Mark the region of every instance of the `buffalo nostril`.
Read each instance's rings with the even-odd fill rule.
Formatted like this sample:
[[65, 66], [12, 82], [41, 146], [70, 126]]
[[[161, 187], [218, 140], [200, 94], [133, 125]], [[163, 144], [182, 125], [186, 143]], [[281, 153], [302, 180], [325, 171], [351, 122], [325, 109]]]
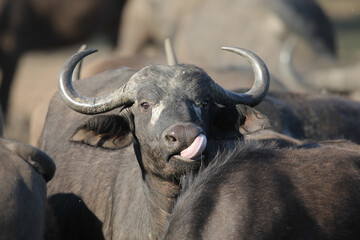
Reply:
[[166, 137], [167, 142], [171, 143], [175, 143], [177, 140], [174, 136], [168, 135]]
[[190, 146], [202, 131], [195, 125], [191, 123], [179, 123], [175, 125], [173, 125], [164, 130], [164, 131], [162, 135], [162, 142], [164, 145], [167, 151], [171, 154], [180, 154], [180, 152]]

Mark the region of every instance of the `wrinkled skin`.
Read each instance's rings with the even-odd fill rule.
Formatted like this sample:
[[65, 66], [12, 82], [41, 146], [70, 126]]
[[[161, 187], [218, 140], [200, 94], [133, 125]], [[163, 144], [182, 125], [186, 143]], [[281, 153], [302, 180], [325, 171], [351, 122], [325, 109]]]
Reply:
[[[58, 169], [55, 177], [48, 187], [48, 197], [63, 239], [158, 239], [163, 231], [174, 202], [180, 191], [179, 178], [184, 174], [197, 171], [201, 165], [207, 163], [217, 149], [234, 144], [234, 140], [241, 139], [243, 135], [261, 130], [269, 126], [267, 118], [260, 113], [244, 105], [221, 106], [214, 103], [212, 94], [206, 86], [209, 76], [200, 69], [191, 65], [180, 65], [172, 66], [151, 65], [138, 72], [124, 68], [106, 72], [84, 80], [74, 82], [74, 86], [82, 96], [101, 96], [123, 85], [131, 76], [135, 76], [137, 87], [133, 91], [134, 103], [112, 111], [108, 113], [91, 116], [76, 113], [65, 105], [57, 93], [51, 101], [43, 132], [40, 141], [40, 147], [55, 159]], [[180, 152], [190, 145], [200, 132], [207, 137], [208, 144], [200, 159], [194, 160], [179, 156]], [[167, 142], [167, 134], [190, 125], [192, 127], [177, 136], [181, 144], [176, 147], [171, 147], [171, 143]]]
[[313, 239], [358, 239], [360, 232], [358, 226], [360, 222], [360, 146], [352, 143], [340, 140], [315, 143], [308, 143], [297, 147], [277, 149], [273, 147], [256, 146], [253, 141], [239, 145], [237, 149], [221, 154], [214, 159], [212, 163], [195, 177], [184, 180], [182, 193], [179, 197], [171, 216], [163, 239]]
[[0, 200], [1, 204], [0, 211], [0, 239], [43, 239], [45, 230], [46, 198], [46, 182], [50, 180], [53, 176], [55, 171], [55, 165], [51, 158], [41, 151], [28, 145], [5, 139], [0, 137], [0, 193], [1, 191]]

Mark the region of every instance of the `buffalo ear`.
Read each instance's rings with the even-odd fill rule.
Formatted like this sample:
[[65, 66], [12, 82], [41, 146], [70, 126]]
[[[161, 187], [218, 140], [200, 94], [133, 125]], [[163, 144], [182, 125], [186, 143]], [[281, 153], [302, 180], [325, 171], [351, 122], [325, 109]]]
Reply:
[[100, 115], [89, 119], [81, 126], [77, 129], [71, 138], [71, 141], [86, 144], [90, 146], [96, 147], [100, 147], [108, 149], [117, 149], [122, 148], [130, 144], [133, 139], [131, 129], [131, 122], [129, 118], [123, 115]]
[[44, 152], [38, 149], [27, 144], [25, 144], [12, 140], [5, 139], [0, 137], [0, 148], [3, 147], [10, 151], [11, 153], [16, 155], [21, 158], [25, 161], [37, 172], [42, 175], [46, 182], [50, 181], [53, 177], [55, 172], [56, 167], [54, 161]]
[[261, 130], [266, 129], [271, 127], [271, 123], [269, 119], [265, 115], [258, 111], [250, 107], [244, 105], [243, 109], [240, 110], [240, 115], [241, 113], [244, 117], [245, 116], [243, 123], [239, 125], [239, 130], [242, 135], [245, 135], [257, 132]]
[[271, 124], [269, 120], [266, 116], [254, 109], [250, 107], [242, 105], [234, 106], [236, 105], [224, 106], [226, 107], [217, 106], [215, 107], [214, 114], [212, 118], [212, 128], [210, 132], [215, 138], [220, 139], [226, 139], [237, 138], [242, 135], [246, 135], [271, 127]]

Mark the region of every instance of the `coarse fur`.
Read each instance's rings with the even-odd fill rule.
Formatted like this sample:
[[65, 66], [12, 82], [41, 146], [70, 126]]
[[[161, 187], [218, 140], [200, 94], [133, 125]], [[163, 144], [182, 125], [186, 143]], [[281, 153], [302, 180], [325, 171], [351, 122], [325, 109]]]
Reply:
[[357, 239], [360, 233], [358, 226], [360, 221], [360, 146], [353, 143], [341, 140], [314, 143], [310, 142], [300, 146], [280, 149], [273, 146], [264, 146], [251, 142], [240, 143], [236, 149], [226, 151], [218, 155], [209, 166], [201, 170], [197, 176], [193, 176], [183, 181], [183, 190], [175, 206], [163, 239]]

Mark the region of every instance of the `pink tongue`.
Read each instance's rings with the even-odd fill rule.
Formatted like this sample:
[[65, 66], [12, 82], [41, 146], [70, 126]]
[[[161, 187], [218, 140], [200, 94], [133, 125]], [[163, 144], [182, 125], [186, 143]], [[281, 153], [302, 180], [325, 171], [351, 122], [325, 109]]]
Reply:
[[205, 148], [207, 143], [207, 139], [205, 135], [201, 134], [193, 141], [193, 142], [189, 147], [183, 150], [180, 154], [183, 158], [184, 157], [192, 159], [197, 157], [203, 152]]

